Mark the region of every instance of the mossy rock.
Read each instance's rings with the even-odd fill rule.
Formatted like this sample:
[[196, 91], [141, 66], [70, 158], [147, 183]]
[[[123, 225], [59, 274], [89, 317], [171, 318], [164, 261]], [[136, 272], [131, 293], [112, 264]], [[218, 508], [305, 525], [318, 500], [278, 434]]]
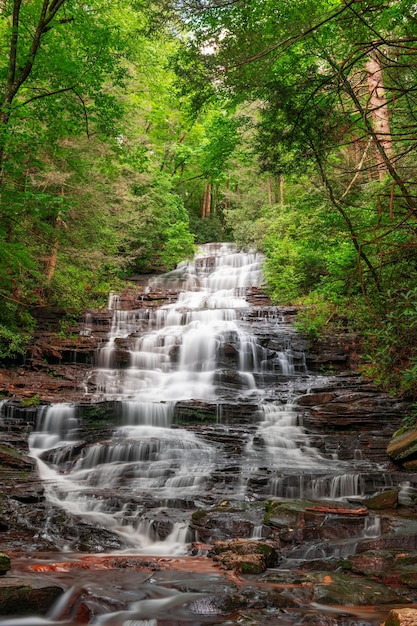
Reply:
[[315, 503], [311, 501], [297, 500], [270, 500], [266, 502], [265, 508], [264, 523], [279, 528], [284, 528], [295, 523], [298, 520], [302, 518], [306, 508], [313, 507]]
[[47, 586], [39, 588], [35, 588], [25, 584], [17, 585], [15, 583], [10, 585], [0, 584], [0, 615], [45, 615], [57, 599], [63, 592], [62, 588], [55, 586]]
[[368, 509], [375, 510], [380, 510], [387, 509], [396, 508], [398, 504], [398, 489], [392, 489], [374, 495], [368, 498], [365, 498], [362, 502]]
[[4, 575], [11, 569], [11, 565], [10, 558], [9, 556], [3, 553], [0, 553], [0, 576]]
[[215, 542], [214, 551], [217, 554], [227, 551], [233, 551], [234, 553], [242, 555], [247, 554], [262, 554], [268, 562], [271, 561], [276, 562], [276, 552], [275, 547], [267, 542], [243, 539], [234, 539], [232, 540]]
[[266, 565], [265, 558], [260, 554], [237, 555], [229, 551], [222, 554], [219, 560], [225, 568], [243, 574], [258, 574], [263, 573], [266, 569]]
[[214, 557], [217, 561], [221, 562], [226, 569], [232, 569], [239, 572], [247, 574], [257, 574], [265, 571], [267, 567], [271, 567], [277, 563], [278, 557], [276, 550], [274, 546], [266, 542], [241, 539], [236, 539], [225, 541], [218, 541], [214, 546]]
[[[415, 569], [407, 572], [402, 572], [400, 575], [400, 581], [407, 586], [412, 589], [417, 589], [417, 570], [416, 572]], [[417, 620], [416, 623], [417, 625]]]
[[399, 462], [411, 461], [417, 455], [417, 430], [413, 430], [411, 431], [407, 431], [398, 435], [393, 437], [387, 447], [387, 453], [394, 461]]
[[400, 604], [408, 603], [408, 600], [398, 594], [393, 590], [388, 588], [383, 584], [361, 576], [352, 576], [348, 574], [333, 572], [329, 572], [327, 576], [323, 573], [306, 575], [306, 579], [313, 584], [314, 594], [313, 601], [326, 605], [361, 606], [369, 605]]
[[204, 510], [197, 510], [193, 512], [191, 517], [193, 522], [197, 524], [198, 524], [202, 522], [206, 519], [208, 515], [208, 511]]

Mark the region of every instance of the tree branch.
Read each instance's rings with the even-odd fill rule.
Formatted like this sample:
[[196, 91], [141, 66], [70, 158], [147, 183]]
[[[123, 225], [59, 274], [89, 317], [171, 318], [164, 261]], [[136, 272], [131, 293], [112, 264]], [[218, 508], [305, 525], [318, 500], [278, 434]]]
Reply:
[[15, 108], [18, 108], [26, 105], [36, 100], [48, 97], [69, 91], [73, 91], [76, 87], [76, 85], [72, 86], [55, 90], [51, 92], [43, 93], [34, 96], [21, 103], [17, 104]]
[[16, 63], [18, 42], [19, 32], [19, 19], [20, 11], [22, 0], [15, 0], [13, 7], [12, 30], [10, 45], [9, 70], [7, 85], [7, 91], [9, 91], [14, 83], [16, 70]]
[[338, 10], [329, 15], [324, 19], [301, 33], [287, 38], [273, 45], [250, 58], [234, 65], [224, 67], [224, 71], [237, 68], [250, 63], [255, 62], [268, 55], [272, 52], [288, 44], [301, 40], [311, 33], [314, 32], [330, 21], [342, 14], [353, 4], [358, 0], [348, 0], [341, 9]]
[[23, 83], [27, 80], [31, 72], [35, 58], [41, 44], [41, 39], [46, 27], [55, 16], [66, 0], [54, 0], [51, 6], [49, 6], [49, 0], [43, 0], [43, 2], [39, 18], [35, 33], [32, 39], [32, 43], [27, 58], [26, 62], [21, 71], [19, 76], [15, 80], [12, 87], [12, 100]]

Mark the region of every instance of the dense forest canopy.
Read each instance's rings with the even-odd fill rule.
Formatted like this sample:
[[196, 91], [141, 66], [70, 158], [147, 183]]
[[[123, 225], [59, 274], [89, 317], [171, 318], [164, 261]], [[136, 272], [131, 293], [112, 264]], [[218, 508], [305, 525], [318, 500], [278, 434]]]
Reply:
[[330, 320], [362, 331], [365, 372], [392, 391], [414, 397], [417, 391], [417, 204], [417, 75], [417, 4], [409, 0], [200, 0], [141, 2], [93, 0], [85, 5], [74, 0], [3, 0], [0, 11], [0, 152], [1, 268], [0, 357], [18, 355], [33, 328], [32, 307], [57, 304], [75, 312], [84, 306], [103, 305], [109, 289], [135, 273], [166, 270], [193, 253], [195, 243], [224, 238], [266, 253], [266, 278], [271, 297], [278, 303], [304, 303], [300, 324], [314, 338]]

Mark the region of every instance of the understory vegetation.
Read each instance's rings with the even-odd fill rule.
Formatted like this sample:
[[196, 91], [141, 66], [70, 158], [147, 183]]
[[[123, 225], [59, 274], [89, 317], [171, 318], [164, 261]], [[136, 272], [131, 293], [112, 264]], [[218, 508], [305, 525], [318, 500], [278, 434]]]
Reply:
[[57, 305], [75, 314], [84, 307], [105, 306], [109, 289], [118, 289], [131, 275], [169, 270], [193, 253], [196, 243], [229, 239], [244, 247], [254, 247], [266, 254], [265, 279], [273, 302], [303, 304], [298, 324], [314, 341], [332, 325], [356, 332], [361, 342], [363, 372], [387, 390], [415, 400], [417, 395], [417, 7], [411, 0], [377, 2], [373, 0], [205, 0], [136, 2], [93, 0], [86, 6], [71, 0], [5, 0], [0, 15], [0, 298], [0, 359], [11, 359], [22, 353], [34, 327], [33, 308]]

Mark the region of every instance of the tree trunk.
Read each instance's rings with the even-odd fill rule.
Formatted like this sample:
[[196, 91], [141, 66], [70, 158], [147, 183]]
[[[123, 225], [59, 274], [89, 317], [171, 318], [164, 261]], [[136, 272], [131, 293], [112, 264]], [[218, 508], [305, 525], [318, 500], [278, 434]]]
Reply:
[[46, 265], [47, 265], [47, 270], [46, 281], [48, 285], [49, 285], [54, 275], [57, 263], [58, 249], [59, 246], [57, 238], [53, 244], [50, 256], [48, 257]]
[[[386, 155], [390, 160], [393, 156], [393, 146], [390, 126], [388, 105], [384, 85], [381, 64], [377, 55], [374, 53], [369, 58], [366, 64], [366, 68], [368, 79], [368, 86], [370, 98], [369, 104], [373, 127], [377, 138]], [[379, 151], [377, 151], [377, 166], [379, 177], [381, 180], [388, 171], [386, 164], [381, 157]]]
[[[52, 246], [51, 253], [46, 260], [46, 281], [48, 285], [49, 285], [54, 275], [57, 263], [58, 256], [59, 242], [59, 238], [57, 232]], [[62, 219], [59, 213], [55, 222], [55, 232], [62, 228], [67, 228], [66, 222]], [[63, 196], [63, 190], [62, 193]]]
[[281, 173], [279, 182], [280, 194], [280, 203], [281, 207], [283, 207], [285, 202], [284, 189], [284, 175], [282, 174]]
[[211, 193], [212, 187], [210, 182], [208, 182], [207, 185], [206, 204], [206, 210], [205, 214], [206, 216], [210, 215], [211, 209]]
[[230, 206], [230, 200], [229, 196], [230, 186], [230, 181], [229, 176], [226, 181], [226, 185], [225, 202], [225, 209], [228, 210]]
[[203, 219], [209, 215], [211, 210], [211, 183], [206, 181], [205, 184], [204, 188], [204, 192], [202, 204], [201, 216]]
[[268, 196], [269, 206], [272, 207], [273, 205], [273, 198], [271, 181], [271, 177], [269, 175], [267, 178], [267, 186]]

